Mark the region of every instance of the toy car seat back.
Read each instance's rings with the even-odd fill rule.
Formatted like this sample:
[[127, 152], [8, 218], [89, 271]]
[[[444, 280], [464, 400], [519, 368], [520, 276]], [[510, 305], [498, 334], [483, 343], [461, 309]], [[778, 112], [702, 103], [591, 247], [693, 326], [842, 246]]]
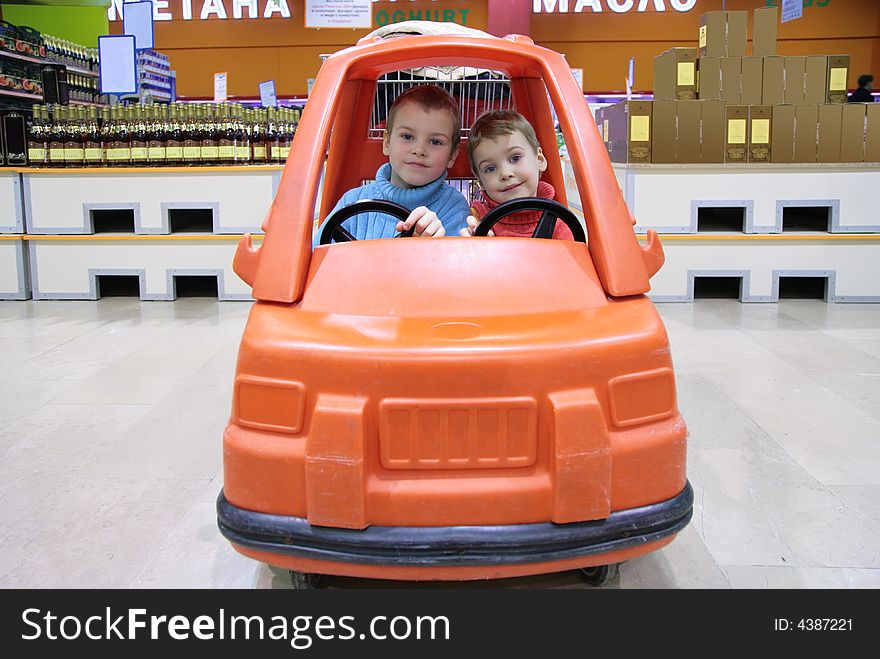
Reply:
[[[388, 159], [383, 153], [383, 139], [368, 136], [367, 126], [375, 102], [377, 81], [347, 80], [340, 91], [340, 116], [349, 117], [352, 128], [331, 132], [320, 217], [323, 222], [344, 192], [374, 177], [376, 170]], [[548, 162], [548, 167], [542, 178], [556, 189], [556, 200], [563, 204], [567, 203], [563, 174], [550, 109], [543, 83], [528, 79], [516, 79], [510, 81], [514, 107], [535, 127], [542, 150]], [[453, 167], [448, 172], [448, 179], [474, 179], [467, 153], [467, 140], [462, 138]]]
[[[518, 109], [535, 123], [540, 143], [552, 143], [552, 122], [541, 120], [547, 113], [545, 90], [556, 108], [566, 108], [559, 116], [586, 219], [590, 253], [606, 294], [617, 297], [643, 294], [649, 290], [649, 279], [663, 261], [659, 244], [651, 234], [646, 248], [640, 247], [632, 229], [632, 221], [591, 114], [585, 102], [573, 102], [583, 98], [563, 56], [522, 39], [513, 50], [507, 40], [449, 36], [425, 36], [357, 46], [339, 52], [325, 60], [302, 116], [267, 224], [268, 230], [260, 250], [252, 248], [249, 236], [242, 239], [235, 260], [236, 273], [253, 286], [253, 296], [260, 300], [291, 303], [301, 299], [312, 255], [311, 236], [317, 189], [332, 128], [342, 123], [340, 119], [367, 113], [372, 99], [371, 88], [382, 73], [432, 64], [465, 64], [505, 72], [511, 80]], [[345, 165], [335, 155], [326, 173], [327, 198], [351, 183], [342, 184], [339, 169]], [[353, 146], [364, 141], [363, 133], [350, 140], [340, 135], [342, 141]], [[550, 181], [561, 181], [559, 169], [550, 172]], [[357, 175], [362, 177], [362, 168], [368, 163], [361, 163]], [[360, 86], [366, 87], [365, 93], [357, 93]]]

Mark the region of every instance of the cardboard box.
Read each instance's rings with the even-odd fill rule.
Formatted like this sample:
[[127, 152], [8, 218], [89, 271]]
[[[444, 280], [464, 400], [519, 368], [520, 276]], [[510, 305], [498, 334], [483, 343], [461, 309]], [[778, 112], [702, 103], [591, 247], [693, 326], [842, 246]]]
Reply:
[[712, 11], [702, 14], [699, 18], [699, 36], [698, 45], [700, 57], [722, 57], [726, 55], [726, 12], [722, 11]]
[[763, 105], [749, 106], [749, 162], [771, 162], [772, 112], [772, 107]]
[[653, 128], [651, 162], [656, 163], [676, 163], [676, 101], [670, 100], [653, 100], [652, 123]]
[[706, 100], [700, 101], [701, 109], [701, 163], [724, 163], [725, 147], [726, 105], [723, 100]]
[[654, 99], [663, 100], [692, 100], [696, 98], [696, 71], [697, 49], [693, 48], [672, 48], [654, 58]]
[[612, 162], [626, 163], [628, 151], [628, 123], [626, 113], [627, 100], [623, 100], [613, 105], [603, 108], [603, 133], [605, 123], [608, 122], [608, 140], [606, 146]]
[[840, 162], [863, 162], [865, 158], [866, 110], [867, 104], [859, 103], [849, 103], [842, 106], [841, 137]]
[[676, 110], [677, 122], [677, 131], [675, 152], [677, 163], [701, 163], [701, 108], [702, 102], [698, 100], [686, 100], [677, 102]]
[[805, 74], [806, 58], [802, 56], [784, 56], [784, 104], [790, 104], [801, 105], [805, 103]]
[[747, 50], [748, 11], [743, 10], [741, 11], [726, 11], [726, 56], [733, 57], [741, 57], [746, 56]]
[[754, 56], [769, 56], [776, 55], [778, 12], [778, 7], [756, 8], [753, 13], [753, 46], [752, 51]]
[[818, 110], [818, 105], [795, 105], [795, 145], [794, 162], [801, 163], [816, 162], [817, 152]]
[[789, 163], [794, 161], [795, 121], [795, 105], [774, 105], [772, 109], [771, 134], [771, 162]]
[[740, 104], [745, 105], [762, 105], [763, 83], [763, 57], [742, 57], [741, 93]]
[[777, 105], [784, 102], [785, 73], [784, 66], [784, 58], [779, 56], [765, 56], [763, 60], [762, 105]]
[[870, 103], [866, 105], [866, 137], [865, 162], [880, 162], [880, 103]]
[[610, 155], [608, 140], [608, 126], [607, 121], [605, 118], [605, 107], [596, 108], [595, 115], [595, 119], [598, 131], [602, 139], [607, 151]]
[[847, 103], [847, 90], [850, 59], [850, 55], [829, 55], [827, 59], [828, 73], [827, 72], [828, 88], [827, 102], [832, 103]]
[[814, 104], [818, 105], [826, 102], [828, 85], [827, 86], [828, 63], [828, 57], [825, 55], [806, 56], [805, 75], [805, 103], [810, 105]]
[[612, 106], [606, 107], [603, 117], [603, 132], [605, 121], [608, 125], [608, 146], [612, 162], [627, 163], [651, 163], [651, 114], [652, 102], [640, 100], [624, 100]]
[[741, 72], [742, 58], [737, 57], [733, 58], [721, 58], [721, 97], [726, 103], [734, 105], [739, 105], [741, 101], [742, 90], [741, 85]]
[[698, 88], [698, 98], [702, 100], [719, 100], [722, 98], [721, 93], [721, 63], [722, 59], [717, 57], [700, 57], [697, 62]]
[[743, 163], [748, 162], [748, 106], [734, 106], [728, 105], [726, 109], [725, 150], [725, 163]]
[[653, 128], [651, 120], [653, 101], [627, 101], [626, 111], [628, 131], [627, 152], [627, 162], [640, 162], [647, 163], [651, 162]]
[[840, 162], [841, 142], [842, 104], [836, 103], [834, 104], [823, 104], [818, 106], [818, 133], [817, 162], [831, 163]]
[[865, 118], [865, 162], [880, 162], [880, 103], [867, 103], [865, 106], [867, 116]]

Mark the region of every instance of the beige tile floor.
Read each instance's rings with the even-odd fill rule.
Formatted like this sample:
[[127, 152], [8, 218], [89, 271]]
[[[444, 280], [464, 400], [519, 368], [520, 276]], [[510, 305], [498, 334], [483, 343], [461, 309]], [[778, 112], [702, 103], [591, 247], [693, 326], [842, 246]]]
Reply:
[[[289, 588], [287, 574], [237, 555], [216, 529], [214, 503], [221, 484], [221, 434], [228, 414], [236, 348], [250, 304], [191, 297], [170, 303], [109, 297], [95, 302], [0, 302], [0, 588]], [[810, 299], [746, 305], [733, 300], [700, 300], [695, 303], [658, 305], [669, 331], [678, 378], [680, 406], [690, 427], [688, 473], [696, 494], [694, 520], [666, 549], [622, 565], [620, 577], [607, 588], [880, 588], [880, 305], [830, 305]], [[467, 585], [514, 588], [585, 588], [575, 572]], [[325, 584], [337, 588], [394, 587], [398, 583], [335, 578]]]

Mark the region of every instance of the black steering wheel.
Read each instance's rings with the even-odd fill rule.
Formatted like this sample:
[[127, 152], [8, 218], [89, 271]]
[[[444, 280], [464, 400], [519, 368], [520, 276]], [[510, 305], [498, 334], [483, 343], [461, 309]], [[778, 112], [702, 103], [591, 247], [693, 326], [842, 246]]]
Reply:
[[498, 222], [509, 215], [522, 211], [541, 211], [542, 215], [531, 237], [535, 238], [550, 239], [553, 235], [557, 218], [566, 224], [571, 231], [575, 240], [586, 243], [586, 236], [582, 226], [572, 211], [554, 200], [534, 197], [526, 197], [512, 200], [499, 205], [487, 213], [474, 231], [474, 236], [487, 236], [490, 229]]
[[[403, 221], [407, 219], [411, 213], [410, 209], [391, 201], [366, 199], [356, 201], [340, 209], [327, 218], [321, 229], [320, 245], [330, 244], [333, 239], [338, 243], [357, 240], [348, 230], [341, 226], [343, 222], [356, 215], [367, 212], [376, 212], [386, 214]], [[395, 238], [412, 236], [415, 228], [414, 224], [409, 230], [396, 234]]]

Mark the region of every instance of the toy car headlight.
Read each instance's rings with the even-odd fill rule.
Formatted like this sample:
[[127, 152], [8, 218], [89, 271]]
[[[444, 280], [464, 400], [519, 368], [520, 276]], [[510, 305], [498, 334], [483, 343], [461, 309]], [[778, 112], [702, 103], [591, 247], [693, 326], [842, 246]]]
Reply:
[[629, 374], [612, 378], [609, 382], [609, 397], [612, 422], [616, 427], [627, 427], [660, 420], [672, 416], [676, 409], [675, 383], [672, 368], [660, 368], [654, 370]]
[[290, 434], [296, 434], [302, 431], [305, 406], [305, 388], [303, 383], [250, 376], [240, 375], [236, 380], [233, 408], [233, 413], [239, 424], [246, 427]]

